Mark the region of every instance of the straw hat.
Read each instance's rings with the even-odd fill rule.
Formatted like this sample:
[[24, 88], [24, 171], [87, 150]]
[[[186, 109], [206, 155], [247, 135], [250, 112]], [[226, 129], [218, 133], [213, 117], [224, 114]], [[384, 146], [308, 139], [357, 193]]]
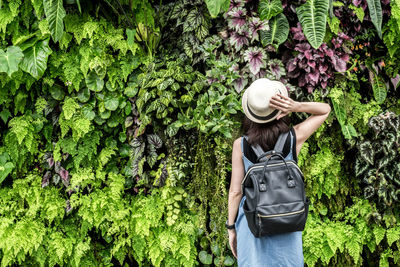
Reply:
[[249, 119], [257, 123], [266, 123], [271, 121], [275, 119], [282, 111], [274, 108], [269, 107], [270, 98], [278, 93], [279, 93], [285, 96], [289, 96], [287, 90], [283, 83], [279, 81], [273, 81], [266, 78], [261, 78], [254, 81], [245, 91], [242, 98], [242, 107], [245, 114]]

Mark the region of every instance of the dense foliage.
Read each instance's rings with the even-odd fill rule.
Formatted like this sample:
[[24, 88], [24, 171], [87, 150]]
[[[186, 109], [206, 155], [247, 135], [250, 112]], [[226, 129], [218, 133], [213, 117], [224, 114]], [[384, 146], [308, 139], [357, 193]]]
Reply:
[[[356, 0], [351, 1], [207, 0], [144, 1], [138, 0], [95, 1], [63, 0], [8, 0], [0, 2], [0, 265], [59, 266], [192, 266], [201, 265], [232, 266], [236, 264], [227, 242], [226, 221], [233, 141], [242, 135], [241, 122], [243, 117], [240, 100], [245, 87], [260, 76], [286, 83], [291, 98], [298, 101], [319, 101], [329, 103], [333, 110], [325, 123], [305, 142], [299, 156], [299, 164], [305, 176], [307, 194], [311, 200], [309, 219], [303, 235], [304, 258], [307, 266], [400, 266], [400, 199], [399, 161], [400, 7], [400, 1]], [[290, 114], [293, 125], [309, 116], [302, 113]]]

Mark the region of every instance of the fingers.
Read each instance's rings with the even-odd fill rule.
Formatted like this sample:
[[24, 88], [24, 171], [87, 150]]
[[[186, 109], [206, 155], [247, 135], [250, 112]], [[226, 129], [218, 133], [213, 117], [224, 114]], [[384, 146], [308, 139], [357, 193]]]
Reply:
[[285, 100], [289, 101], [292, 99], [288, 97], [279, 93], [277, 93], [276, 96], [279, 96]]
[[277, 120], [278, 120], [283, 117], [287, 115], [288, 114], [290, 113], [282, 112], [281, 114], [277, 116]]
[[231, 239], [230, 242], [229, 242], [232, 253], [235, 258], [237, 258], [237, 241], [235, 237], [232, 241]]
[[233, 243], [233, 249], [231, 245], [232, 251], [232, 253], [236, 259], [237, 257], [237, 245], [235, 241]]
[[271, 98], [269, 103], [271, 107], [281, 109], [279, 110], [285, 109], [289, 107], [289, 104], [285, 101], [279, 100], [279, 101], [272, 98]]

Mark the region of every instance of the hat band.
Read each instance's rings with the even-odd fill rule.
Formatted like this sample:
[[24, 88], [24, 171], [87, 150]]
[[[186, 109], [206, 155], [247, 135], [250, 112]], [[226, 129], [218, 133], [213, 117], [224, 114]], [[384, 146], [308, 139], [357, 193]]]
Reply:
[[276, 109], [268, 115], [266, 116], [260, 116], [253, 113], [248, 105], [248, 101], [247, 104], [246, 102], [247, 108], [250, 114], [255, 118], [259, 120], [268, 120], [274, 117], [274, 116], [280, 111]]

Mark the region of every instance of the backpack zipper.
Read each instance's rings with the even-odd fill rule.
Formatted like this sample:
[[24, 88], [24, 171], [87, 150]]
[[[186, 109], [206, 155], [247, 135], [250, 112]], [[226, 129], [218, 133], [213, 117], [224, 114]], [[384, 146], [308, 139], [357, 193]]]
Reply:
[[260, 226], [261, 224], [261, 217], [264, 218], [270, 218], [274, 217], [287, 216], [296, 214], [301, 213], [305, 211], [305, 208], [302, 209], [298, 211], [285, 213], [270, 215], [263, 215], [257, 214], [259, 218]]
[[[245, 181], [251, 169], [262, 168], [264, 168], [264, 165], [261, 165], [257, 166], [253, 166], [249, 168], [246, 174], [246, 175], [242, 181], [242, 183], [241, 183], [242, 185]], [[289, 162], [285, 162], [288, 164], [292, 164], [293, 165], [303, 174], [299, 167], [298, 166], [298, 165], [290, 161], [287, 161]], [[267, 167], [273, 166], [284, 165], [286, 163], [281, 162], [282, 163], [268, 164]]]

